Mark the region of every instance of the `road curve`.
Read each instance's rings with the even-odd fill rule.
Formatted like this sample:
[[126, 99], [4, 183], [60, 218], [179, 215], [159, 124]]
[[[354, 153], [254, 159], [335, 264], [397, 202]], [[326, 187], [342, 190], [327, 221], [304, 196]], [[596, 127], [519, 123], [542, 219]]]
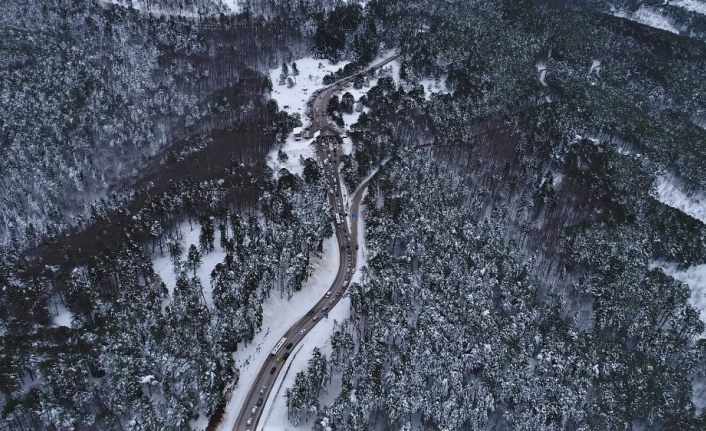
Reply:
[[[317, 157], [323, 166], [323, 170], [330, 187], [328, 198], [335, 214], [339, 214], [341, 221], [335, 229], [338, 245], [341, 249], [338, 272], [332, 285], [327, 294], [316, 303], [309, 312], [289, 329], [284, 336], [287, 340], [276, 356], [269, 355], [263, 363], [234, 424], [233, 431], [251, 431], [256, 429], [273, 386], [286, 360], [279, 360], [291, 351], [304, 337], [308, 332], [327, 312], [335, 306], [342, 296], [356, 267], [357, 255], [357, 218], [352, 220], [350, 233], [347, 221], [349, 217], [341, 194], [340, 179], [338, 169], [343, 149], [337, 139], [321, 137], [315, 141]], [[310, 130], [312, 134], [328, 124], [326, 113], [326, 107], [332, 95], [355, 77], [372, 69], [381, 67], [396, 59], [396, 54], [368, 68], [338, 81], [319, 93], [312, 103], [312, 117]], [[369, 178], [358, 187], [353, 196], [350, 213], [357, 214], [364, 190], [371, 178]]]

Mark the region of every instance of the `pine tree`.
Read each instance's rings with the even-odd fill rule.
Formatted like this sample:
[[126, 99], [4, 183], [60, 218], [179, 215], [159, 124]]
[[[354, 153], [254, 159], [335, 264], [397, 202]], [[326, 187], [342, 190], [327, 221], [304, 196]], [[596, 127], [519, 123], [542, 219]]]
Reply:
[[187, 255], [187, 265], [191, 269], [193, 273], [193, 277], [196, 277], [196, 271], [200, 266], [202, 262], [202, 257], [201, 253], [197, 247], [193, 243], [189, 248]]

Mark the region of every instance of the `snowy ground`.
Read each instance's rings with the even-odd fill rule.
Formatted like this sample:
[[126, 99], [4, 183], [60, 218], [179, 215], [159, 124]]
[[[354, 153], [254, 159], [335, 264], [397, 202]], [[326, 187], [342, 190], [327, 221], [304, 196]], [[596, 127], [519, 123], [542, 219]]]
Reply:
[[589, 70], [589, 75], [593, 73], [594, 71], [598, 74], [600, 72], [601, 68], [601, 61], [596, 59], [593, 59]]
[[242, 2], [243, 4], [244, 0], [222, 0], [222, 2], [233, 12], [231, 13], [237, 14], [241, 12], [243, 7]]
[[[161, 9], [153, 6], [146, 6], [147, 0], [102, 0], [108, 3], [117, 4], [126, 7], [130, 5], [134, 8], [141, 11], [150, 12], [156, 14], [185, 16], [193, 18], [198, 17], [198, 13], [194, 10], [187, 10], [176, 12], [171, 10], [167, 11]], [[244, 0], [220, 0], [234, 15], [242, 12]]]
[[[679, 210], [701, 221], [706, 224], [706, 196], [702, 193], [685, 193], [668, 177], [660, 176], [657, 182], [656, 198], [663, 203]], [[698, 265], [681, 270], [677, 269], [677, 263], [653, 263], [652, 266], [661, 268], [664, 273], [687, 284], [691, 290], [690, 304], [694, 306], [700, 313], [700, 319], [706, 323], [706, 264]], [[705, 338], [706, 332], [700, 337]]]
[[706, 0], [673, 0], [669, 3], [674, 6], [681, 7], [690, 11], [697, 12], [697, 13], [706, 14]]
[[[651, 267], [656, 267], [661, 269], [665, 274], [685, 283], [690, 287], [691, 291], [689, 302], [693, 307], [699, 311], [701, 320], [706, 324], [706, 264], [696, 265], [688, 268], [680, 270], [676, 263], [651, 263]], [[699, 338], [706, 338], [706, 332], [703, 332]]]
[[673, 181], [666, 177], [659, 177], [657, 183], [656, 197], [660, 202], [677, 209], [699, 220], [706, 224], [706, 194], [700, 193], [686, 193], [679, 188]]
[[49, 310], [52, 312], [53, 318], [53, 322], [54, 326], [60, 326], [71, 327], [73, 317], [73, 313], [67, 309], [64, 305], [57, 301], [58, 302], [53, 303]]
[[[206, 305], [212, 307], [212, 289], [210, 281], [210, 275], [216, 264], [220, 263], [224, 260], [226, 253], [220, 246], [219, 241], [214, 241], [215, 250], [212, 252], [202, 255], [202, 265], [197, 269], [196, 273], [200, 280], [203, 290]], [[153, 268], [159, 275], [167, 287], [170, 295], [171, 296], [176, 283], [176, 275], [171, 260], [165, 247], [164, 257], [157, 255], [153, 260]], [[192, 223], [193, 229], [187, 221], [179, 226], [182, 233], [182, 238], [181, 243], [183, 252], [180, 260], [185, 261], [190, 245], [194, 244], [198, 247], [199, 241], [200, 225], [197, 223]], [[162, 305], [166, 306], [168, 302]]]
[[[279, 77], [282, 71], [281, 67], [270, 70], [270, 76], [273, 86], [272, 98], [277, 101], [279, 108], [290, 114], [299, 114], [305, 129], [310, 125], [309, 120], [305, 115], [307, 102], [315, 91], [324, 87], [322, 80], [325, 75], [345, 66], [346, 62], [340, 62], [335, 65], [330, 64], [327, 60], [314, 59], [313, 56], [295, 60], [299, 74], [293, 77], [291, 63], [288, 64], [289, 76], [295, 78], [296, 84], [291, 88], [286, 85], [279, 85]], [[281, 148], [288, 158], [283, 164], [277, 160], [277, 151], [271, 152], [267, 158], [267, 163], [276, 173], [284, 167], [293, 173], [303, 175], [303, 166], [299, 160], [300, 156], [304, 158], [315, 158], [315, 149], [312, 143], [314, 139], [304, 139], [297, 141], [291, 133]]]
[[[333, 236], [324, 240], [323, 258], [312, 258], [313, 275], [308, 279], [301, 291], [297, 292], [289, 301], [274, 294], [263, 303], [263, 322], [261, 331], [257, 333], [253, 342], [245, 346], [241, 344], [234, 356], [236, 365], [240, 370], [240, 381], [233, 391], [223, 419], [218, 429], [226, 431], [232, 429], [248, 392], [268, 354], [287, 330], [301, 318], [328, 290], [334, 281], [337, 272], [340, 257], [336, 240]], [[306, 340], [319, 338], [307, 336]]]
[[546, 62], [543, 60], [541, 60], [536, 62], [535, 67], [536, 67], [540, 83], [544, 86], [547, 86], [545, 79], [546, 77]]
[[619, 11], [613, 14], [616, 16], [624, 18], [644, 24], [654, 28], [665, 30], [679, 35], [680, 31], [676, 26], [676, 24], [673, 20], [656, 9], [642, 6], [637, 11], [632, 14], [628, 14], [624, 11]]

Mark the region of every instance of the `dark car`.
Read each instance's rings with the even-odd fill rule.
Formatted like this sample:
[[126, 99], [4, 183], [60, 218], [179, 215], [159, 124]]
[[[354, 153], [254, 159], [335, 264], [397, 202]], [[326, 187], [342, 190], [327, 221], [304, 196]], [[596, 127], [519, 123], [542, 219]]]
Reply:
[[286, 349], [290, 349], [293, 345], [293, 343], [291, 342], [287, 344]]
[[290, 356], [290, 352], [285, 352], [283, 356], [284, 361], [285, 360]]
[[263, 402], [263, 398], [259, 398], [256, 405], [259, 406], [261, 406]]
[[276, 370], [276, 367], [272, 367], [270, 371], [270, 374], [274, 374]]

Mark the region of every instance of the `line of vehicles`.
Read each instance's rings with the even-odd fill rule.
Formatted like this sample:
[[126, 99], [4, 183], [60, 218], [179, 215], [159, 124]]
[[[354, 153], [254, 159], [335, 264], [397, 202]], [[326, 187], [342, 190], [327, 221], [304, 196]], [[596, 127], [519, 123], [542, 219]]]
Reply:
[[[321, 158], [323, 162], [325, 172], [329, 177], [331, 184], [329, 191], [334, 199], [334, 215], [337, 228], [341, 228], [345, 214], [343, 210], [342, 199], [338, 183], [337, 178], [334, 172], [334, 167], [338, 161], [338, 156], [339, 144], [335, 139], [331, 139], [333, 152], [329, 146], [329, 140], [323, 139], [319, 142], [322, 146], [321, 151]], [[276, 364], [286, 361], [290, 355], [290, 350], [294, 343], [288, 340], [287, 337], [282, 337], [275, 345], [269, 356], [274, 359]], [[345, 279], [342, 285], [343, 289], [347, 288], [349, 284], [351, 269], [351, 261], [350, 238], [348, 233], [343, 227], [343, 233], [345, 244], [342, 249], [347, 248], [347, 265]], [[260, 390], [260, 396], [255, 404], [250, 411], [250, 416], [246, 422], [246, 426], [250, 427], [253, 423], [254, 417], [264, 402], [263, 398], [267, 388], [266, 386], [262, 386]], [[336, 299], [341, 297], [342, 293], [340, 291], [335, 293], [335, 298], [332, 298], [334, 290], [330, 290], [324, 295], [328, 302], [320, 309], [325, 317]], [[306, 316], [313, 316], [312, 321], [317, 322], [321, 316], [315, 315], [315, 310], [311, 309]], [[278, 365], [275, 365], [270, 368], [269, 374], [274, 375], [277, 371]], [[302, 338], [307, 332], [307, 328], [302, 328], [297, 334]], [[315, 112], [318, 113], [319, 106], [317, 104]]]

